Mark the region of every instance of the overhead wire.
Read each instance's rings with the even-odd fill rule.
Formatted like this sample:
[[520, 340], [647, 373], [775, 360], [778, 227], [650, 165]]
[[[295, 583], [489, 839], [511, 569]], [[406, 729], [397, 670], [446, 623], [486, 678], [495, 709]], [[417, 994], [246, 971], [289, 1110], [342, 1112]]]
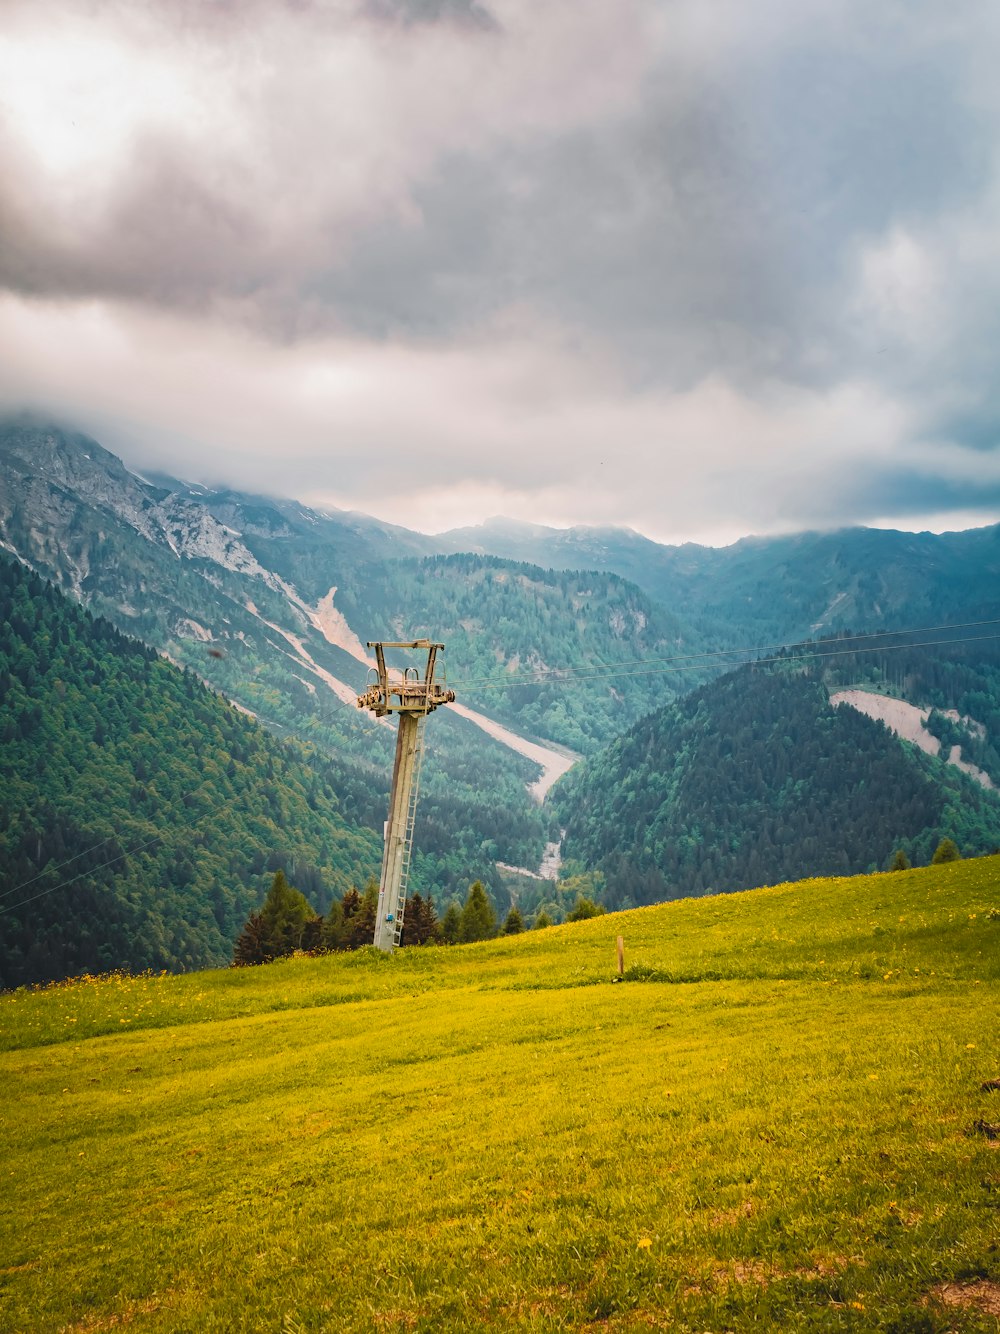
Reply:
[[[797, 640], [775, 644], [736, 647], [660, 657], [623, 660], [619, 663], [569, 667], [540, 667], [524, 673], [485, 677], [466, 677], [448, 682], [454, 688], [505, 688], [511, 685], [543, 683], [550, 679], [578, 681], [616, 676], [645, 675], [655, 671], [689, 671], [718, 666], [718, 658], [744, 655], [744, 660], [722, 664], [726, 666], [739, 666], [751, 662], [774, 662], [776, 658], [745, 657], [748, 655], [802, 649], [817, 641]], [[916, 635], [981, 627], [1000, 624], [1000, 618], [848, 635], [836, 643], [845, 645], [906, 635]], [[944, 644], [974, 642], [998, 637], [992, 636], [964, 636], [954, 639], [879, 646], [875, 649], [839, 647], [832, 653], [855, 653], [935, 646]], [[643, 667], [639, 673], [622, 670], [630, 667]], [[797, 656], [825, 656], [804, 653]]]
[[[48, 887], [37, 894], [13, 904], [0, 904], [0, 915], [17, 910], [47, 895], [72, 884], [83, 876], [92, 874], [138, 853], [164, 837], [164, 833], [157, 833], [144, 841], [119, 853], [96, 866], [77, 873], [56, 885]], [[93, 854], [114, 836], [108, 836], [56, 866], [47, 865], [33, 877], [4, 891], [0, 898], [6, 898], [30, 886], [45, 876], [62, 870], [81, 858]], [[210, 780], [206, 780], [190, 794], [193, 798], [208, 787]], [[193, 820], [194, 827], [212, 812], [206, 811]], [[222, 807], [233, 804], [234, 797]]]
[[95, 851], [104, 844], [111, 841], [114, 835], [109, 835], [89, 849], [85, 849], [62, 862], [55, 865], [47, 864], [45, 868], [29, 879], [12, 888], [0, 892], [0, 900], [29, 886], [42, 877], [50, 873], [59, 871]]
[[[140, 851], [163, 838], [163, 833], [157, 833], [148, 840], [125, 852], [120, 853], [95, 867], [90, 868], [88, 872], [77, 874], [57, 885], [49, 887], [26, 899], [13, 904], [0, 906], [0, 914], [20, 909], [37, 900], [76, 882], [84, 874], [90, 874], [103, 869]], [[32, 883], [40, 877], [36, 876], [33, 881], [25, 883]], [[40, 874], [44, 875], [50, 868]]]
[[[780, 656], [752, 659], [744, 662], [727, 664], [732, 667], [765, 665], [791, 661], [855, 654], [885, 653], [911, 648], [921, 648], [996, 640], [1000, 640], [1000, 633], [986, 636], [974, 636], [958, 639], [934, 640], [916, 644], [887, 645], [865, 648], [843, 649], [796, 654], [794, 659]], [[685, 666], [659, 666], [641, 670], [622, 672], [611, 669], [581, 679], [585, 682], [594, 680], [615, 679], [688, 671], [693, 669]], [[496, 686], [504, 684], [497, 681]]]

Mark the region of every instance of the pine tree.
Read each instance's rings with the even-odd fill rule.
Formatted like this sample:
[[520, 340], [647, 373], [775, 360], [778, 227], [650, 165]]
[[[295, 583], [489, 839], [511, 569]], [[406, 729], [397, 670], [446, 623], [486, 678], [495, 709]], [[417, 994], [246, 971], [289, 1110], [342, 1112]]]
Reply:
[[889, 868], [890, 871], [896, 871], [911, 869], [911, 863], [905, 851], [900, 848], [895, 853]]
[[945, 837], [939, 843], [931, 859], [931, 865], [940, 865], [961, 859], [961, 853], [952, 839]]
[[440, 929], [432, 898], [423, 899], [419, 893], [415, 893], [407, 900], [404, 918], [404, 927], [402, 941], [403, 945], [422, 945], [438, 939], [440, 935]]
[[424, 902], [423, 914], [425, 939], [423, 943], [440, 943], [442, 939], [441, 926], [432, 897], [429, 893]]
[[525, 929], [525, 925], [523, 917], [517, 905], [514, 903], [509, 911], [503, 925], [503, 933], [507, 935], [522, 933]]
[[301, 947], [303, 935], [307, 924], [317, 916], [306, 899], [300, 892], [289, 885], [283, 871], [279, 870], [275, 873], [272, 885], [260, 914], [267, 948], [273, 958], [290, 954]]
[[349, 893], [358, 894], [353, 888], [345, 893], [344, 899], [340, 900], [334, 899], [322, 922], [321, 939], [322, 948], [328, 951], [335, 951], [343, 948], [344, 928], [345, 924], [344, 901]]
[[481, 882], [477, 880], [471, 885], [461, 916], [460, 939], [465, 943], [490, 939], [496, 935], [497, 927], [495, 911]]
[[552, 919], [544, 909], [537, 914], [533, 925], [533, 929], [542, 929], [550, 927], [553, 925]]
[[575, 907], [565, 920], [572, 922], [583, 921], [604, 914], [606, 910], [603, 905], [597, 904], [588, 898], [582, 896], [577, 899]]
[[441, 923], [441, 933], [444, 940], [451, 945], [458, 942], [460, 938], [462, 919], [462, 911], [453, 900], [449, 904]]
[[357, 909], [344, 924], [344, 942], [347, 949], [354, 949], [373, 943], [378, 903], [379, 885], [372, 876], [366, 884], [364, 894], [360, 897]]
[[421, 937], [421, 922], [424, 906], [422, 896], [416, 892], [405, 900], [404, 909], [404, 922], [401, 940], [402, 946], [423, 944]]
[[322, 948], [322, 940], [323, 918], [315, 915], [307, 921], [304, 927], [300, 944], [302, 950], [311, 953], [318, 953]]
[[267, 950], [262, 915], [258, 912], [251, 912], [246, 923], [235, 944], [233, 962], [235, 966], [247, 966], [263, 964], [270, 961], [272, 957]]

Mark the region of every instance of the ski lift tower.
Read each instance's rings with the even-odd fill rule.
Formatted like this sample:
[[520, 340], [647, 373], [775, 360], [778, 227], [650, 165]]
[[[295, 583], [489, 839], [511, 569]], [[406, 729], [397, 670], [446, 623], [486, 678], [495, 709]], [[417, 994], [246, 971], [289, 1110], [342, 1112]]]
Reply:
[[[422, 755], [423, 736], [420, 727], [421, 720], [438, 706], [455, 701], [455, 692], [434, 680], [437, 653], [445, 646], [425, 639], [400, 643], [368, 642], [367, 647], [375, 650], [377, 666], [371, 670], [366, 690], [357, 700], [358, 707], [371, 710], [378, 718], [398, 712], [399, 718], [388, 822], [386, 826], [377, 913], [373, 944], [379, 949], [390, 953], [401, 941]], [[427, 650], [427, 660], [423, 678], [416, 667], [409, 666], [404, 669], [387, 668], [384, 653], [386, 649]]]

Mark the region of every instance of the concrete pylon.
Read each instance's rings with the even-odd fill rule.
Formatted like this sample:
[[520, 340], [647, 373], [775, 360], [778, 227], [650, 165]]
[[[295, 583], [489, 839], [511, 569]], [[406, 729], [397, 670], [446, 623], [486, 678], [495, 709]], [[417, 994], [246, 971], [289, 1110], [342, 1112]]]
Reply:
[[[445, 646], [426, 640], [399, 643], [369, 642], [368, 647], [375, 649], [377, 666], [366, 690], [358, 699], [358, 707], [370, 709], [377, 717], [398, 712], [399, 720], [388, 820], [386, 824], [377, 916], [373, 944], [382, 950], [390, 953], [401, 940], [418, 792], [423, 737], [420, 725], [426, 715], [442, 704], [455, 701], [455, 693], [434, 681], [436, 655]], [[423, 677], [413, 666], [393, 673], [386, 665], [384, 653], [385, 649], [426, 649], [428, 655]]]
[[399, 717], [388, 821], [386, 825], [374, 945], [390, 953], [401, 937], [409, 866], [412, 848], [413, 820], [415, 816], [421, 753], [421, 716], [402, 712]]

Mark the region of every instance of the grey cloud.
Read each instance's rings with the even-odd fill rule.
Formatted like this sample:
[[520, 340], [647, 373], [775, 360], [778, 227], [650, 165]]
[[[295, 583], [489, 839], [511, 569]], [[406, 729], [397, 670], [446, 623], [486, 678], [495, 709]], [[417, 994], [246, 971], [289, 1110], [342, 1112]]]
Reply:
[[946, 435], [961, 442], [963, 448], [984, 454], [996, 451], [1000, 446], [1000, 391], [993, 390], [984, 395], [983, 400], [972, 407], [955, 409], [939, 414], [937, 420], [932, 419], [931, 424], [940, 435]]
[[492, 31], [500, 26], [488, 8], [472, 0], [366, 0], [360, 11], [368, 17], [396, 22], [406, 25], [425, 23], [449, 22]]
[[[836, 526], [848, 520], [862, 524], [893, 518], [905, 520], [914, 515], [927, 515], [939, 512], [1000, 513], [1000, 482], [971, 481], [910, 469], [902, 459], [893, 466], [855, 467], [848, 472], [838, 467], [835, 460], [820, 460], [815, 470], [788, 489], [783, 498], [784, 508], [801, 525]], [[757, 517], [761, 523], [768, 519], [768, 509], [761, 505]]]
[[[838, 477], [834, 446], [802, 447], [802, 486], [788, 480], [788, 498], [801, 514], [902, 513], [937, 501], [955, 509], [996, 494], [953, 477], [943, 453], [956, 443], [987, 457], [1000, 439], [1000, 399], [993, 368], [1000, 320], [1000, 178], [996, 150], [1000, 103], [988, 62], [1000, 25], [976, 0], [949, 14], [936, 4], [872, 6], [859, 0], [621, 1], [610, 27], [598, 7], [497, 0], [314, 0], [208, 4], [179, 0], [170, 6], [91, 4], [109, 31], [162, 33], [171, 61], [205, 99], [189, 123], [144, 125], [116, 168], [83, 196], [77, 219], [65, 181], [37, 173], [8, 128], [0, 141], [0, 285], [36, 298], [100, 298], [229, 320], [284, 351], [329, 337], [432, 353], [487, 344], [514, 320], [529, 344], [533, 330], [558, 330], [585, 373], [592, 362], [617, 383], [623, 430], [634, 424], [648, 397], [683, 393], [714, 377], [758, 404], [776, 383], [822, 396], [844, 384], [868, 383], [906, 415], [913, 442], [942, 441], [938, 471], [875, 464]], [[347, 437], [375, 446], [387, 425], [345, 414], [329, 471], [359, 485], [367, 466]], [[578, 463], [578, 420], [560, 416], [563, 390], [550, 392], [557, 448]], [[460, 441], [462, 424], [441, 412], [424, 433]], [[586, 45], [566, 56], [571, 36], [591, 23], [599, 60]], [[515, 459], [520, 417], [504, 418]], [[450, 370], [437, 366], [434, 389], [447, 394]], [[562, 373], [540, 346], [539, 373]], [[468, 457], [466, 472], [486, 476], [487, 463]], [[50, 2], [43, 12], [67, 15], [73, 6]]]
[[[466, 151], [448, 148], [401, 185], [412, 206], [359, 215], [340, 206], [338, 148], [325, 152], [322, 132], [292, 142], [264, 118], [253, 123], [260, 160], [288, 162], [253, 183], [246, 163], [213, 155], [210, 146], [145, 138], [114, 190], [99, 230], [75, 235], [46, 229], [45, 199], [23, 201], [19, 229], [8, 202], [4, 280], [12, 289], [57, 295], [108, 294], [167, 304], [238, 298], [247, 317], [276, 322], [282, 337], [299, 326], [436, 337], [477, 325], [513, 301], [530, 300], [547, 316], [598, 331], [618, 346], [634, 380], [689, 384], [710, 369], [745, 376], [836, 377], [866, 347], [844, 329], [843, 288], [858, 245], [901, 218], [919, 218], [945, 207], [971, 206], [987, 178], [996, 125], [956, 97], [969, 51], [956, 40], [928, 48], [917, 13], [882, 21], [867, 7], [842, 6], [852, 20], [839, 31], [799, 29], [766, 58], [692, 61], [667, 43], [645, 81], [634, 111], [594, 126], [508, 136], [500, 125]], [[471, 0], [370, 0], [362, 12], [405, 22], [486, 22], [488, 12]], [[344, 7], [285, 5], [290, 35], [305, 25], [346, 22]], [[211, 10], [214, 23], [237, 20], [233, 6], [179, 6], [184, 15]], [[265, 99], [253, 115], [291, 114], [305, 128], [305, 107], [274, 106]], [[296, 198], [309, 175], [327, 181], [306, 204]]]
[[[354, 17], [399, 23], [405, 26], [431, 23], [452, 23], [483, 28], [496, 28], [498, 24], [488, 5], [472, 0], [209, 0], [170, 0], [173, 19], [211, 31], [227, 26], [242, 27], [257, 13], [283, 11], [295, 19], [341, 21]], [[155, 0], [147, 0], [144, 4], [131, 0], [130, 7], [144, 9], [154, 14], [163, 7]], [[122, 8], [112, 0], [94, 0], [94, 8], [110, 13]]]
[[67, 239], [47, 232], [27, 207], [19, 209], [0, 198], [0, 286], [31, 296], [124, 298], [180, 308], [205, 307], [218, 295], [236, 296], [253, 290], [262, 277], [261, 251], [267, 247], [250, 209], [234, 204], [197, 175], [197, 166], [179, 158], [171, 146], [151, 140], [143, 143], [97, 238], [83, 230]]
[[550, 314], [612, 336], [639, 377], [684, 384], [720, 366], [735, 376], [783, 373], [806, 379], [834, 378], [871, 353], [845, 319], [845, 290], [858, 246], [901, 219], [921, 219], [944, 207], [974, 207], [977, 193], [989, 184], [994, 127], [955, 99], [962, 51], [904, 56], [905, 34], [897, 31], [859, 52], [799, 47], [770, 64], [746, 70], [707, 71], [694, 90], [673, 91], [668, 63], [652, 74], [638, 113], [626, 121], [498, 150], [489, 157], [454, 157], [416, 188], [420, 225], [391, 222], [366, 234], [320, 286], [324, 301], [366, 331], [404, 327], [436, 334], [482, 319], [484, 311], [527, 296]]

